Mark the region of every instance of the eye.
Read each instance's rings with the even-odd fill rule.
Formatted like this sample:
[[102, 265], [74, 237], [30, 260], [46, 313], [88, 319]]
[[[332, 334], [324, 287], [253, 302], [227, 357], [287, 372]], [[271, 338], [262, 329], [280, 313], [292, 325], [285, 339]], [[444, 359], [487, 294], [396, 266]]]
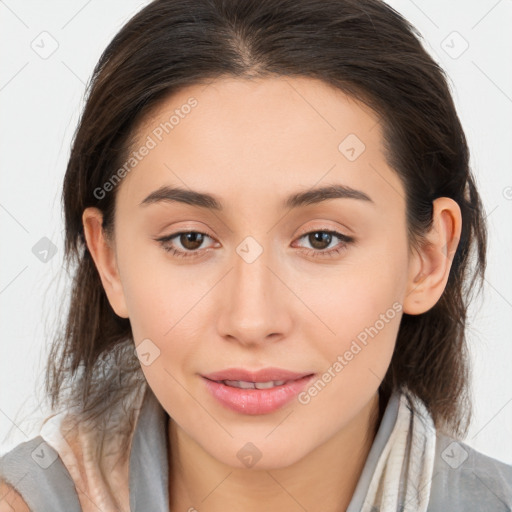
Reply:
[[[314, 257], [323, 256], [334, 256], [340, 253], [347, 248], [348, 244], [354, 242], [354, 238], [343, 234], [333, 230], [324, 229], [307, 232], [297, 239], [299, 240], [306, 238], [313, 248], [309, 249], [305, 248], [306, 253]], [[205, 233], [194, 231], [181, 231], [167, 236], [156, 239], [162, 246], [164, 250], [179, 258], [185, 257], [195, 257], [209, 248], [200, 248], [206, 239], [214, 239]], [[331, 249], [328, 248], [336, 238], [341, 241]], [[174, 246], [177, 242], [182, 248]]]
[[[180, 257], [192, 257], [197, 256], [200, 251], [200, 248], [206, 238], [214, 239], [205, 233], [194, 231], [182, 231], [163, 237], [157, 239], [160, 243], [165, 251], [170, 252], [173, 256]], [[171, 242], [176, 238], [182, 248], [176, 248]]]
[[[321, 256], [326, 256], [331, 257], [339, 254], [346, 249], [349, 244], [354, 242], [354, 238], [343, 234], [333, 230], [326, 230], [322, 229], [308, 232], [301, 236], [299, 240], [306, 238], [307, 242], [314, 248], [306, 251], [308, 255], [315, 257]], [[336, 238], [341, 241], [336, 245], [328, 250], [328, 248]]]

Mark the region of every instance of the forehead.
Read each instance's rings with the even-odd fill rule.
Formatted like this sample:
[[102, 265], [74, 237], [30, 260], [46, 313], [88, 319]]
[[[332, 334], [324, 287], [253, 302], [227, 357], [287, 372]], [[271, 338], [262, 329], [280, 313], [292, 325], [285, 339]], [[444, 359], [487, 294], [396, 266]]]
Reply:
[[364, 104], [317, 79], [277, 77], [254, 80], [225, 78], [185, 88], [163, 100], [138, 126], [132, 151], [137, 151], [144, 146], [150, 147], [123, 180], [121, 194], [139, 204], [149, 192], [164, 184], [209, 191], [222, 196], [228, 191], [238, 196], [249, 191], [244, 200], [258, 204], [263, 195], [285, 193], [320, 184], [341, 183], [354, 188], [365, 188], [376, 195], [395, 194], [402, 186], [395, 172], [388, 167], [383, 154], [382, 131], [377, 114]]
[[298, 138], [300, 134], [309, 136], [313, 139], [329, 137], [329, 141], [336, 142], [349, 129], [361, 138], [373, 140], [367, 142], [379, 143], [380, 133], [377, 114], [363, 103], [320, 80], [301, 77], [275, 77], [255, 80], [230, 78], [217, 79], [209, 83], [189, 86], [167, 97], [151, 110], [135, 131], [138, 144], [148, 134], [153, 134], [159, 142], [172, 132], [174, 141], [185, 132], [184, 126], [193, 129], [198, 139], [206, 137], [213, 142], [220, 139], [224, 142], [227, 135], [234, 137], [233, 142], [244, 142], [247, 146], [252, 143], [246, 136], [253, 135], [253, 143], [267, 140], [279, 134], [281, 140]]

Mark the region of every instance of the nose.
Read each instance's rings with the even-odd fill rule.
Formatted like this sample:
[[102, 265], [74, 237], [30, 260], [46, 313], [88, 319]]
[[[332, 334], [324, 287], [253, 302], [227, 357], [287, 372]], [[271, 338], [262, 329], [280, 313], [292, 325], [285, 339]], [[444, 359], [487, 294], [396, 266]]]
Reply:
[[263, 251], [254, 261], [245, 258], [243, 252], [234, 254], [232, 259], [233, 267], [220, 290], [218, 322], [217, 326], [219, 333], [224, 339], [234, 341], [247, 346], [255, 346], [263, 344], [268, 341], [276, 341], [286, 336], [292, 326], [290, 306], [292, 295], [278, 271], [267, 256], [267, 252]]

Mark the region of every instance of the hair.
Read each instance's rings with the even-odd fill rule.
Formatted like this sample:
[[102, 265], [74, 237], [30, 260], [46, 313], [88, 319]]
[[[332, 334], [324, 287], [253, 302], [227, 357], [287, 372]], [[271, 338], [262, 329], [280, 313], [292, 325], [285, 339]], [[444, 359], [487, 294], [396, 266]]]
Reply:
[[88, 84], [86, 101], [73, 141], [64, 181], [62, 198], [65, 221], [65, 264], [74, 274], [65, 324], [54, 338], [48, 358], [45, 391], [53, 407], [77, 406], [82, 418], [97, 422], [125, 395], [146, 385], [134, 347], [129, 319], [118, 317], [109, 303], [84, 237], [82, 214], [86, 207], [96, 207], [102, 212], [104, 233], [113, 234], [116, 188], [99, 199], [94, 191], [103, 186], [126, 161], [139, 124], [171, 95], [184, 88], [221, 78], [262, 79], [269, 77], [306, 77], [320, 80], [370, 107], [380, 119], [386, 160], [400, 178], [405, 191], [407, 230], [410, 250], [421, 248], [432, 225], [433, 202], [437, 197], [449, 197], [458, 203], [462, 217], [462, 230], [445, 289], [437, 304], [423, 314], [402, 316], [392, 361], [378, 391], [387, 398], [395, 389], [407, 387], [424, 402], [437, 427], [457, 437], [465, 436], [471, 417], [468, 350], [466, 343], [466, 314], [478, 282], [481, 288], [485, 270], [487, 235], [482, 204], [470, 169], [468, 145], [449, 90], [445, 73], [422, 46], [420, 33], [396, 11], [381, 0], [154, 0], [129, 20], [104, 50]]

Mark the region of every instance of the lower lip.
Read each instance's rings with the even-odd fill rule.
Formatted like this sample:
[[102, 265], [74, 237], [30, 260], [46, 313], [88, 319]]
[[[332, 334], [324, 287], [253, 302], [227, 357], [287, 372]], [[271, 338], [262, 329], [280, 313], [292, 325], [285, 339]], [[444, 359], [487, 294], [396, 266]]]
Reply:
[[273, 388], [265, 389], [244, 389], [232, 387], [218, 382], [203, 378], [210, 393], [224, 406], [236, 412], [252, 415], [260, 415], [274, 412], [294, 399], [307, 385], [314, 376], [314, 374]]

